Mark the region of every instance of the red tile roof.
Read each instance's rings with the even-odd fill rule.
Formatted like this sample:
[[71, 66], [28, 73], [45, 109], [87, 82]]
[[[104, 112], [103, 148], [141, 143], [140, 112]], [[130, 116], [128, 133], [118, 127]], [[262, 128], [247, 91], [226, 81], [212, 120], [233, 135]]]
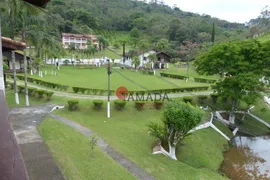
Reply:
[[11, 50], [22, 50], [26, 48], [26, 44], [25, 43], [16, 41], [9, 38], [3, 37], [2, 38], [2, 44], [3, 48], [5, 48]]

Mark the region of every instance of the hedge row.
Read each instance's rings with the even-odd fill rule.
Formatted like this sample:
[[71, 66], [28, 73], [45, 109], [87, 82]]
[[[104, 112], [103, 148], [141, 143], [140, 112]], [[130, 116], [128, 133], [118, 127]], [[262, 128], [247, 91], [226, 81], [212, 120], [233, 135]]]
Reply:
[[143, 71], [140, 71], [144, 74], [149, 75], [154, 75], [154, 71], [141, 70]]
[[[70, 99], [72, 100], [68, 100], [68, 109], [71, 111], [73, 111], [79, 108], [78, 103], [79, 105], [79, 100], [77, 99]], [[114, 101], [114, 106], [116, 110], [122, 111], [126, 105], [127, 103], [127, 101], [122, 100], [118, 99]], [[142, 111], [144, 109], [146, 102], [142, 101], [137, 101], [133, 104], [135, 104], [135, 108], [139, 111]], [[103, 106], [104, 102], [103, 100], [93, 100], [94, 108], [94, 109], [98, 110], [102, 109], [102, 104]], [[160, 110], [163, 106], [164, 102], [162, 101], [155, 101], [154, 104], [153, 104], [156, 109]]]
[[173, 93], [186, 92], [190, 92], [199, 91], [208, 90], [209, 88], [209, 86], [199, 86], [197, 87], [192, 87], [180, 88], [164, 89], [151, 90], [147, 91], [129, 91], [130, 94], [136, 94], [136, 93], [141, 94], [154, 93], [152, 94], [157, 93], [168, 93], [166, 94]]
[[[28, 82], [34, 83], [38, 85], [54, 89], [62, 90], [67, 91], [67, 90], [69, 87], [70, 86], [63, 85], [56, 83], [48, 82], [43, 80], [37, 79], [31, 77], [27, 77]], [[22, 75], [16, 75], [17, 79], [24, 81], [24, 76]], [[13, 78], [14, 77], [10, 74], [9, 73], [7, 77], [9, 77]]]
[[194, 78], [195, 82], [207, 83], [211, 83], [212, 85], [212, 83], [216, 83], [216, 80], [210, 79], [198, 78]]
[[[45, 96], [48, 101], [51, 100], [52, 95], [53, 97], [54, 92], [49, 91], [35, 88], [29, 87], [28, 88], [28, 95], [33, 97], [37, 96], [39, 98], [43, 98]], [[25, 86], [21, 85], [17, 85], [18, 93], [23, 93], [25, 90]], [[10, 82], [7, 82], [7, 83], [11, 89], [14, 89], [14, 84]]]
[[[85, 88], [81, 87], [72, 87], [72, 88], [75, 94], [76, 93], [80, 93], [85, 94], [85, 93], [87, 94], [100, 95], [104, 95], [108, 93], [108, 90], [100, 89]], [[110, 93], [113, 94], [116, 92], [113, 90], [111, 90]]]
[[173, 74], [164, 73], [160, 73], [161, 76], [164, 77], [172, 78], [177, 79], [186, 79], [186, 76], [179, 75]]

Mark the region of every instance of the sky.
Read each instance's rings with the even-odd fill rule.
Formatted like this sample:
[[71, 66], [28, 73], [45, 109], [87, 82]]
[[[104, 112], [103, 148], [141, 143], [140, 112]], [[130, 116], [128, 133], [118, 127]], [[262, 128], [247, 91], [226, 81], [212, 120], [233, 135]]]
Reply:
[[226, 20], [232, 22], [236, 22], [243, 23], [247, 22], [251, 19], [257, 18], [260, 14], [261, 10], [267, 5], [270, 6], [270, 0], [163, 0], [167, 5], [173, 6], [175, 3], [181, 10], [202, 14], [207, 14], [220, 19]]

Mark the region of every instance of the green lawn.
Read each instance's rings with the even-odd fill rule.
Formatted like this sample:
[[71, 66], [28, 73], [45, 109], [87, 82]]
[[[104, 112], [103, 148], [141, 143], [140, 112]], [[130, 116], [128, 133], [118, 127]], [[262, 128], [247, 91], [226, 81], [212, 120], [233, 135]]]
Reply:
[[[134, 71], [117, 69], [116, 68], [112, 70], [111, 79], [111, 89], [114, 90], [121, 86], [125, 86], [130, 90], [145, 90], [144, 88], [151, 90], [156, 89], [161, 89], [183, 87], [206, 86], [210, 84], [194, 82], [192, 79], [190, 82], [186, 82], [183, 80], [176, 80], [172, 79], [168, 80], [176, 84], [176, 85], [170, 83], [170, 82], [160, 79], [159, 76], [146, 75], [139, 72]], [[48, 68], [48, 75], [41, 78], [36, 75], [32, 76], [34, 77], [46, 81], [63, 84], [64, 85], [68, 85], [73, 88], [74, 86], [98, 89], [107, 89], [108, 83], [107, 69], [103, 67], [95, 69], [80, 69], [76, 67], [70, 66], [61, 66], [57, 76], [51, 75], [51, 68]], [[73, 91], [70, 87], [69, 91]]]
[[48, 118], [41, 123], [38, 129], [41, 135], [49, 147], [51, 152], [59, 165], [63, 173], [67, 179], [72, 180], [87, 180], [91, 179], [102, 180], [133, 180], [137, 179], [120, 165], [103, 152], [97, 147], [93, 150], [91, 150], [89, 143], [90, 140], [85, 136], [68, 126], [62, 123], [52, 119]]
[[177, 155], [180, 161], [174, 161], [162, 155], [152, 155], [152, 144], [155, 140], [148, 135], [148, 130], [146, 124], [150, 121], [159, 121], [161, 116], [161, 111], [155, 110], [149, 104], [144, 112], [139, 112], [134, 108], [134, 104], [130, 102], [122, 113], [112, 108], [111, 116], [110, 120], [106, 118], [106, 114], [105, 105], [103, 110], [99, 111], [93, 110], [91, 102], [82, 101], [84, 102], [80, 102], [80, 110], [75, 112], [70, 112], [65, 109], [57, 111], [55, 113], [77, 122], [84, 126], [91, 128], [93, 130], [107, 142], [113, 146], [116, 150], [130, 159], [159, 179], [170, 180], [186, 179], [191, 180], [203, 179], [207, 180], [212, 179], [214, 180], [223, 179], [217, 172], [223, 160], [223, 154], [224, 146], [227, 146], [227, 141], [217, 133], [210, 129], [196, 132], [183, 142], [185, 145], [179, 148]]
[[[174, 66], [176, 65], [173, 64], [169, 64], [169, 69], [165, 71], [165, 72], [173, 74], [179, 74], [177, 75], [187, 76], [187, 68], [182, 66], [181, 64], [180, 68]], [[217, 75], [213, 76], [199, 75], [195, 70], [191, 63], [189, 71], [189, 76], [191, 79], [195, 77], [201, 78], [212, 79], [217, 79], [218, 77]]]

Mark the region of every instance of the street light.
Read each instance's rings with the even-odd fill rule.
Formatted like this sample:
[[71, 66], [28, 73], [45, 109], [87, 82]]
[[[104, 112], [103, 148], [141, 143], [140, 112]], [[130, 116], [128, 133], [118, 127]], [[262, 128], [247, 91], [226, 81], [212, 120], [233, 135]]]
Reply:
[[107, 71], [108, 75], [108, 95], [107, 110], [107, 118], [110, 118], [110, 76], [111, 72], [110, 65], [110, 59], [107, 59], [108, 65]]

